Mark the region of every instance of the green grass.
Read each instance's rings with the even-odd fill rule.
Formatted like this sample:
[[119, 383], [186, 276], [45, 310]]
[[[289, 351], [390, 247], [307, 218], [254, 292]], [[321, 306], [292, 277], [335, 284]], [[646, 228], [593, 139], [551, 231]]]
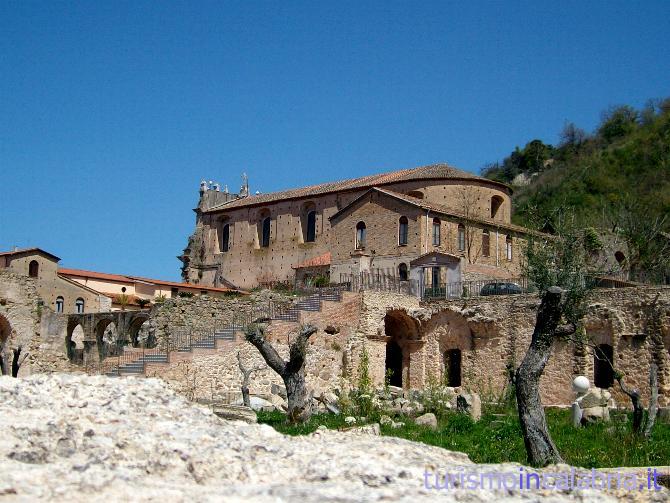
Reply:
[[[598, 468], [624, 466], [657, 466], [670, 464], [670, 425], [657, 423], [651, 440], [647, 441], [638, 438], [630, 433], [630, 416], [626, 422], [613, 420], [609, 423], [600, 423], [577, 429], [572, 427], [569, 411], [548, 409], [547, 418], [552, 437], [566, 462], [571, 465], [586, 468]], [[398, 429], [382, 426], [382, 434], [399, 437], [455, 451], [466, 452], [475, 463], [526, 462], [526, 455], [518, 419], [513, 412], [503, 417], [486, 415], [476, 424], [465, 415], [450, 414], [440, 419], [437, 431], [416, 425], [409, 418], [395, 418], [405, 422], [405, 427]], [[334, 430], [344, 426], [344, 415], [314, 415], [307, 424], [292, 426], [286, 425], [284, 414], [277, 412], [258, 414], [259, 422], [269, 424], [279, 431], [289, 435], [302, 435], [312, 433], [320, 424]]]

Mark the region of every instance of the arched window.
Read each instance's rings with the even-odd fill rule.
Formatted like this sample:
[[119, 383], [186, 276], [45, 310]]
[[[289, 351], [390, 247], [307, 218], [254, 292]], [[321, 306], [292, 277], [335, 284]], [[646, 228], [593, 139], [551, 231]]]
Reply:
[[463, 224], [459, 224], [458, 227], [458, 250], [461, 251], [465, 251], [466, 246], [465, 239], [465, 228]]
[[407, 266], [405, 263], [401, 263], [398, 267], [398, 275], [400, 280], [403, 281], [407, 281], [408, 279], [408, 271]]
[[223, 226], [221, 231], [220, 248], [220, 252], [228, 252], [230, 248], [230, 224], [225, 223]]
[[440, 246], [441, 240], [441, 223], [440, 219], [434, 217], [433, 222], [433, 231], [432, 235], [433, 239], [433, 246]]
[[268, 217], [264, 218], [262, 222], [262, 234], [261, 247], [269, 247], [270, 242], [271, 224], [271, 219], [268, 215]]
[[314, 242], [316, 237], [316, 210], [312, 210], [307, 213], [305, 242]]
[[483, 229], [482, 240], [482, 254], [485, 258], [490, 256], [490, 236], [489, 231], [485, 229], [484, 231]]
[[506, 240], [506, 257], [508, 261], [512, 261], [513, 257], [513, 250], [512, 237], [507, 235]]
[[356, 224], [356, 249], [360, 250], [365, 249], [366, 243], [366, 226], [364, 222], [361, 221]]
[[498, 218], [502, 215], [502, 211], [500, 211], [504, 202], [503, 198], [499, 196], [493, 196], [491, 199], [491, 218], [494, 219]]
[[599, 388], [609, 388], [613, 385], [614, 379], [614, 371], [612, 366], [613, 358], [613, 346], [606, 344], [601, 344], [594, 349], [594, 385]]
[[257, 230], [258, 244], [260, 248], [269, 247], [270, 243], [271, 227], [271, 217], [270, 213], [268, 209], [263, 209], [259, 214], [258, 219]]
[[56, 313], [63, 313], [64, 311], [64, 298], [61, 296], [56, 297], [55, 306]]
[[37, 278], [39, 275], [39, 264], [36, 260], [32, 260], [29, 264], [29, 276], [32, 277]]
[[450, 349], [444, 353], [444, 363], [448, 386], [453, 387], [461, 386], [462, 364], [462, 354], [460, 349]]
[[407, 245], [408, 241], [408, 221], [407, 217], [403, 216], [399, 218], [398, 243], [400, 245]]
[[83, 314], [84, 312], [84, 308], [85, 304], [84, 299], [80, 298], [77, 298], [75, 302], [76, 312], [78, 314]]

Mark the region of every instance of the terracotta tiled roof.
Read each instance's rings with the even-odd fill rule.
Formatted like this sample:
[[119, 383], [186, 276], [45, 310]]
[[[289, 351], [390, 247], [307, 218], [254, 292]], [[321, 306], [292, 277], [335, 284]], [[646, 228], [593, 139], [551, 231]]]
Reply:
[[140, 282], [163, 286], [176, 287], [183, 289], [197, 290], [202, 291], [227, 293], [226, 292], [243, 292], [239, 290], [228, 288], [218, 288], [186, 283], [174, 282], [160, 280], [133, 276], [119, 275], [83, 270], [63, 268], [58, 268], [58, 275], [73, 277], [90, 278], [129, 284]]
[[446, 164], [435, 164], [426, 166], [418, 167], [351, 179], [326, 183], [283, 191], [256, 195], [230, 201], [210, 208], [207, 212], [218, 211], [246, 206], [259, 205], [281, 200], [301, 198], [329, 193], [380, 186], [405, 181], [428, 179], [476, 179], [511, 190], [504, 184], [486, 179], [470, 173], [457, 169]]
[[12, 251], [0, 252], [0, 256], [7, 256], [24, 254], [37, 253], [41, 253], [50, 257], [58, 261], [62, 260], [58, 257], [37, 247], [29, 248], [19, 249]]
[[58, 274], [66, 276], [70, 276], [103, 280], [131, 284], [135, 282], [129, 277], [122, 275], [111, 274], [92, 271], [64, 268], [58, 268]]
[[335, 219], [349, 208], [365, 197], [370, 192], [375, 191], [405, 202], [414, 206], [434, 212], [435, 214], [453, 217], [494, 227], [518, 232], [520, 233], [538, 235], [549, 237], [549, 235], [543, 234], [515, 224], [501, 222], [496, 220], [465, 215], [445, 206], [433, 203], [404, 194], [377, 187], [373, 187], [334, 214], [330, 219]]
[[331, 252], [327, 252], [322, 255], [309, 259], [296, 265], [292, 266], [293, 269], [307, 268], [325, 266], [329, 266], [331, 263]]
[[226, 288], [210, 287], [201, 285], [185, 283], [165, 281], [147, 278], [131, 276], [127, 276], [133, 280], [140, 281], [150, 283], [158, 285], [174, 287], [204, 291], [223, 292], [237, 292], [244, 293], [239, 290], [234, 289], [230, 288]]

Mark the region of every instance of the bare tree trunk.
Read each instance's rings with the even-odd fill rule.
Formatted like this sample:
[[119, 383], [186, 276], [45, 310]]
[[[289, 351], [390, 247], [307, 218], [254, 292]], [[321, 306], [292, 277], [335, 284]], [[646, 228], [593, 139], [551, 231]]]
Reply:
[[21, 366], [27, 357], [27, 353], [25, 353], [21, 357], [22, 350], [22, 346], [18, 346], [17, 348], [13, 349], [13, 354], [11, 372], [12, 377], [18, 377], [18, 373]]
[[649, 439], [655, 423], [658, 406], [658, 366], [653, 362], [650, 367], [650, 390], [651, 392], [649, 406], [647, 421], [644, 432], [644, 436]]
[[632, 427], [633, 433], [638, 434], [641, 432], [643, 419], [643, 407], [641, 401], [639, 390], [635, 389], [630, 389], [624, 385], [622, 376], [619, 373], [616, 378], [623, 393], [625, 393], [631, 400], [633, 408], [633, 423]]
[[311, 416], [311, 405], [307, 390], [304, 371], [306, 350], [309, 337], [318, 331], [314, 325], [306, 325], [301, 327], [297, 337], [289, 347], [289, 358], [287, 362], [282, 359], [272, 345], [265, 339], [264, 328], [257, 324], [249, 327], [244, 331], [248, 341], [257, 348], [269, 366], [280, 375], [286, 387], [288, 407], [287, 417], [288, 423], [306, 422]]
[[[533, 465], [542, 466], [552, 463], [561, 463], [562, 459], [549, 433], [544, 410], [540, 398], [539, 389], [540, 379], [550, 356], [554, 337], [559, 333], [559, 326], [562, 315], [561, 299], [563, 291], [557, 287], [551, 287], [543, 296], [538, 312], [535, 326], [530, 345], [521, 364], [516, 372], [516, 391], [518, 412], [529, 462]], [[560, 330], [565, 333], [569, 333], [572, 328]]]
[[240, 352], [238, 351], [237, 355], [238, 363], [239, 368], [242, 375], [241, 391], [242, 391], [243, 404], [247, 407], [251, 407], [249, 393], [249, 389], [250, 377], [252, 373], [263, 369], [263, 367], [259, 366], [248, 369], [244, 367], [242, 361]]

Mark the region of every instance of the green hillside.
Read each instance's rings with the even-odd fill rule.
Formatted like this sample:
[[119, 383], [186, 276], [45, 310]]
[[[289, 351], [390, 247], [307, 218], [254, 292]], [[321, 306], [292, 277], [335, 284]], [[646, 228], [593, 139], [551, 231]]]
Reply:
[[559, 146], [546, 145], [540, 139], [529, 142], [523, 149], [517, 148], [501, 162], [489, 165], [482, 170], [482, 176], [512, 185], [515, 190], [513, 201], [515, 222], [524, 225], [552, 228], [559, 213], [566, 210], [575, 214], [580, 225], [604, 229], [616, 227], [622, 218], [635, 219], [652, 219], [658, 222], [661, 230], [668, 232], [670, 208], [670, 99], [655, 101], [640, 111], [628, 106], [613, 108], [604, 113], [600, 124], [594, 133], [589, 134], [572, 124], [565, 125]]

